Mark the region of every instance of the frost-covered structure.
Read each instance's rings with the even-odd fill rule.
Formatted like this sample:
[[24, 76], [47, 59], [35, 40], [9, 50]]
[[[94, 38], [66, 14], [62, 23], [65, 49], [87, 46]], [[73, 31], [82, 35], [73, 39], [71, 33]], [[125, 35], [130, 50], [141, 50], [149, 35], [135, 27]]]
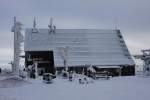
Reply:
[[150, 76], [150, 49], [145, 49], [147, 50], [142, 50], [142, 53], [144, 54], [140, 55], [134, 55], [135, 59], [139, 59], [143, 60], [144, 63], [143, 68], [143, 74], [147, 76]]
[[12, 64], [12, 69], [13, 73], [18, 75], [19, 73], [19, 65], [21, 53], [21, 44], [23, 41], [23, 36], [21, 32], [22, 27], [21, 29], [22, 23], [18, 21], [16, 21], [16, 17], [14, 17], [14, 25], [12, 27], [11, 31], [14, 32], [14, 58]]
[[[125, 75], [133, 75], [134, 73], [134, 67], [135, 65], [133, 60], [129, 52], [122, 36], [120, 30], [116, 30], [90, 29], [54, 29], [53, 32], [49, 29], [36, 29], [36, 31], [31, 28], [27, 29], [26, 28], [25, 37], [25, 44], [24, 48], [25, 50], [25, 54], [26, 66], [32, 64], [35, 60], [39, 62], [39, 66], [39, 70], [44, 70], [44, 72], [48, 70], [51, 72], [53, 72], [55, 68], [59, 69], [60, 67], [64, 67], [64, 60], [62, 57], [62, 51], [61, 53], [62, 47], [66, 49], [67, 66], [73, 68], [79, 68], [83, 67], [86, 68], [92, 65], [93, 66], [99, 68], [105, 68], [106, 67], [111, 69], [116, 68], [121, 68], [122, 72]], [[40, 69], [40, 68], [44, 67], [48, 69]]]

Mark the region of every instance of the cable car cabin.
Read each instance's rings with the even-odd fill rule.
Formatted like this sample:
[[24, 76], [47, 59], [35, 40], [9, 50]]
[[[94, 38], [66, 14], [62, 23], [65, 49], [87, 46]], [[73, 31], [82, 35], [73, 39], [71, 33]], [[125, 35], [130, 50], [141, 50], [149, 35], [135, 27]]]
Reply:
[[54, 60], [53, 51], [26, 51], [25, 54], [25, 64], [27, 68], [29, 65], [34, 65], [32, 64], [37, 63], [38, 73], [39, 75], [43, 75], [43, 73], [50, 73], [55, 74], [54, 64]]

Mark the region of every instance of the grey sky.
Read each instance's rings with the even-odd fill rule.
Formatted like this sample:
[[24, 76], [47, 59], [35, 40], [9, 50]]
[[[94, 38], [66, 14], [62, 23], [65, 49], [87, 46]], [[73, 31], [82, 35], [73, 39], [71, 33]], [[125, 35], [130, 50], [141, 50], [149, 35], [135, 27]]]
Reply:
[[150, 0], [0, 0], [0, 54], [1, 58], [0, 59], [0, 63], [8, 62], [12, 59], [13, 53], [12, 48], [13, 50], [13, 35], [10, 31], [11, 27], [13, 23], [13, 16], [16, 16], [18, 20], [22, 22], [24, 24], [24, 28], [28, 27], [32, 27], [33, 18], [34, 16], [38, 19], [37, 20], [38, 27], [44, 27], [46, 28], [49, 23], [49, 18], [52, 17], [54, 18], [54, 22], [58, 29], [59, 28], [83, 28], [114, 29], [116, 25], [121, 31], [129, 48], [132, 54], [136, 54], [140, 53], [140, 49], [150, 48], [149, 43], [150, 45], [150, 38], [149, 40], [150, 34]]

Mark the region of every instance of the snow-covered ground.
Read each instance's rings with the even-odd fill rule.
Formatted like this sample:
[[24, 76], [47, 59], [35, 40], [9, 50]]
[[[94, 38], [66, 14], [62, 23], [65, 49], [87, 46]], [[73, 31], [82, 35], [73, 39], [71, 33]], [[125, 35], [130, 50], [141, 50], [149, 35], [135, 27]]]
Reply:
[[27, 80], [31, 84], [26, 84], [16, 87], [0, 88], [0, 100], [149, 100], [150, 98], [150, 78], [143, 77], [139, 76], [130, 76], [126, 77], [116, 77], [112, 78], [109, 80], [97, 80], [92, 82], [94, 83], [84, 84], [79, 84], [78, 82], [78, 78], [74, 78], [76, 79], [72, 82], [68, 81], [67, 79], [63, 79], [59, 78], [54, 79], [53, 84], [45, 84], [41, 81], [43, 80]]

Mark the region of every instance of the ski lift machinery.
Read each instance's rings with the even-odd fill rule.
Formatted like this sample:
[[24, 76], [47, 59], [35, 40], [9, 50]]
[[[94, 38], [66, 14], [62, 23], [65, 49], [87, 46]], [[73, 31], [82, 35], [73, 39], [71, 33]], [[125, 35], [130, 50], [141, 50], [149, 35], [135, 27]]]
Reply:
[[142, 53], [144, 54], [140, 55], [134, 55], [135, 60], [136, 59], [140, 59], [144, 61], [143, 70], [143, 74], [147, 76], [149, 76], [150, 74], [150, 49], [145, 49], [147, 50], [142, 50]]

